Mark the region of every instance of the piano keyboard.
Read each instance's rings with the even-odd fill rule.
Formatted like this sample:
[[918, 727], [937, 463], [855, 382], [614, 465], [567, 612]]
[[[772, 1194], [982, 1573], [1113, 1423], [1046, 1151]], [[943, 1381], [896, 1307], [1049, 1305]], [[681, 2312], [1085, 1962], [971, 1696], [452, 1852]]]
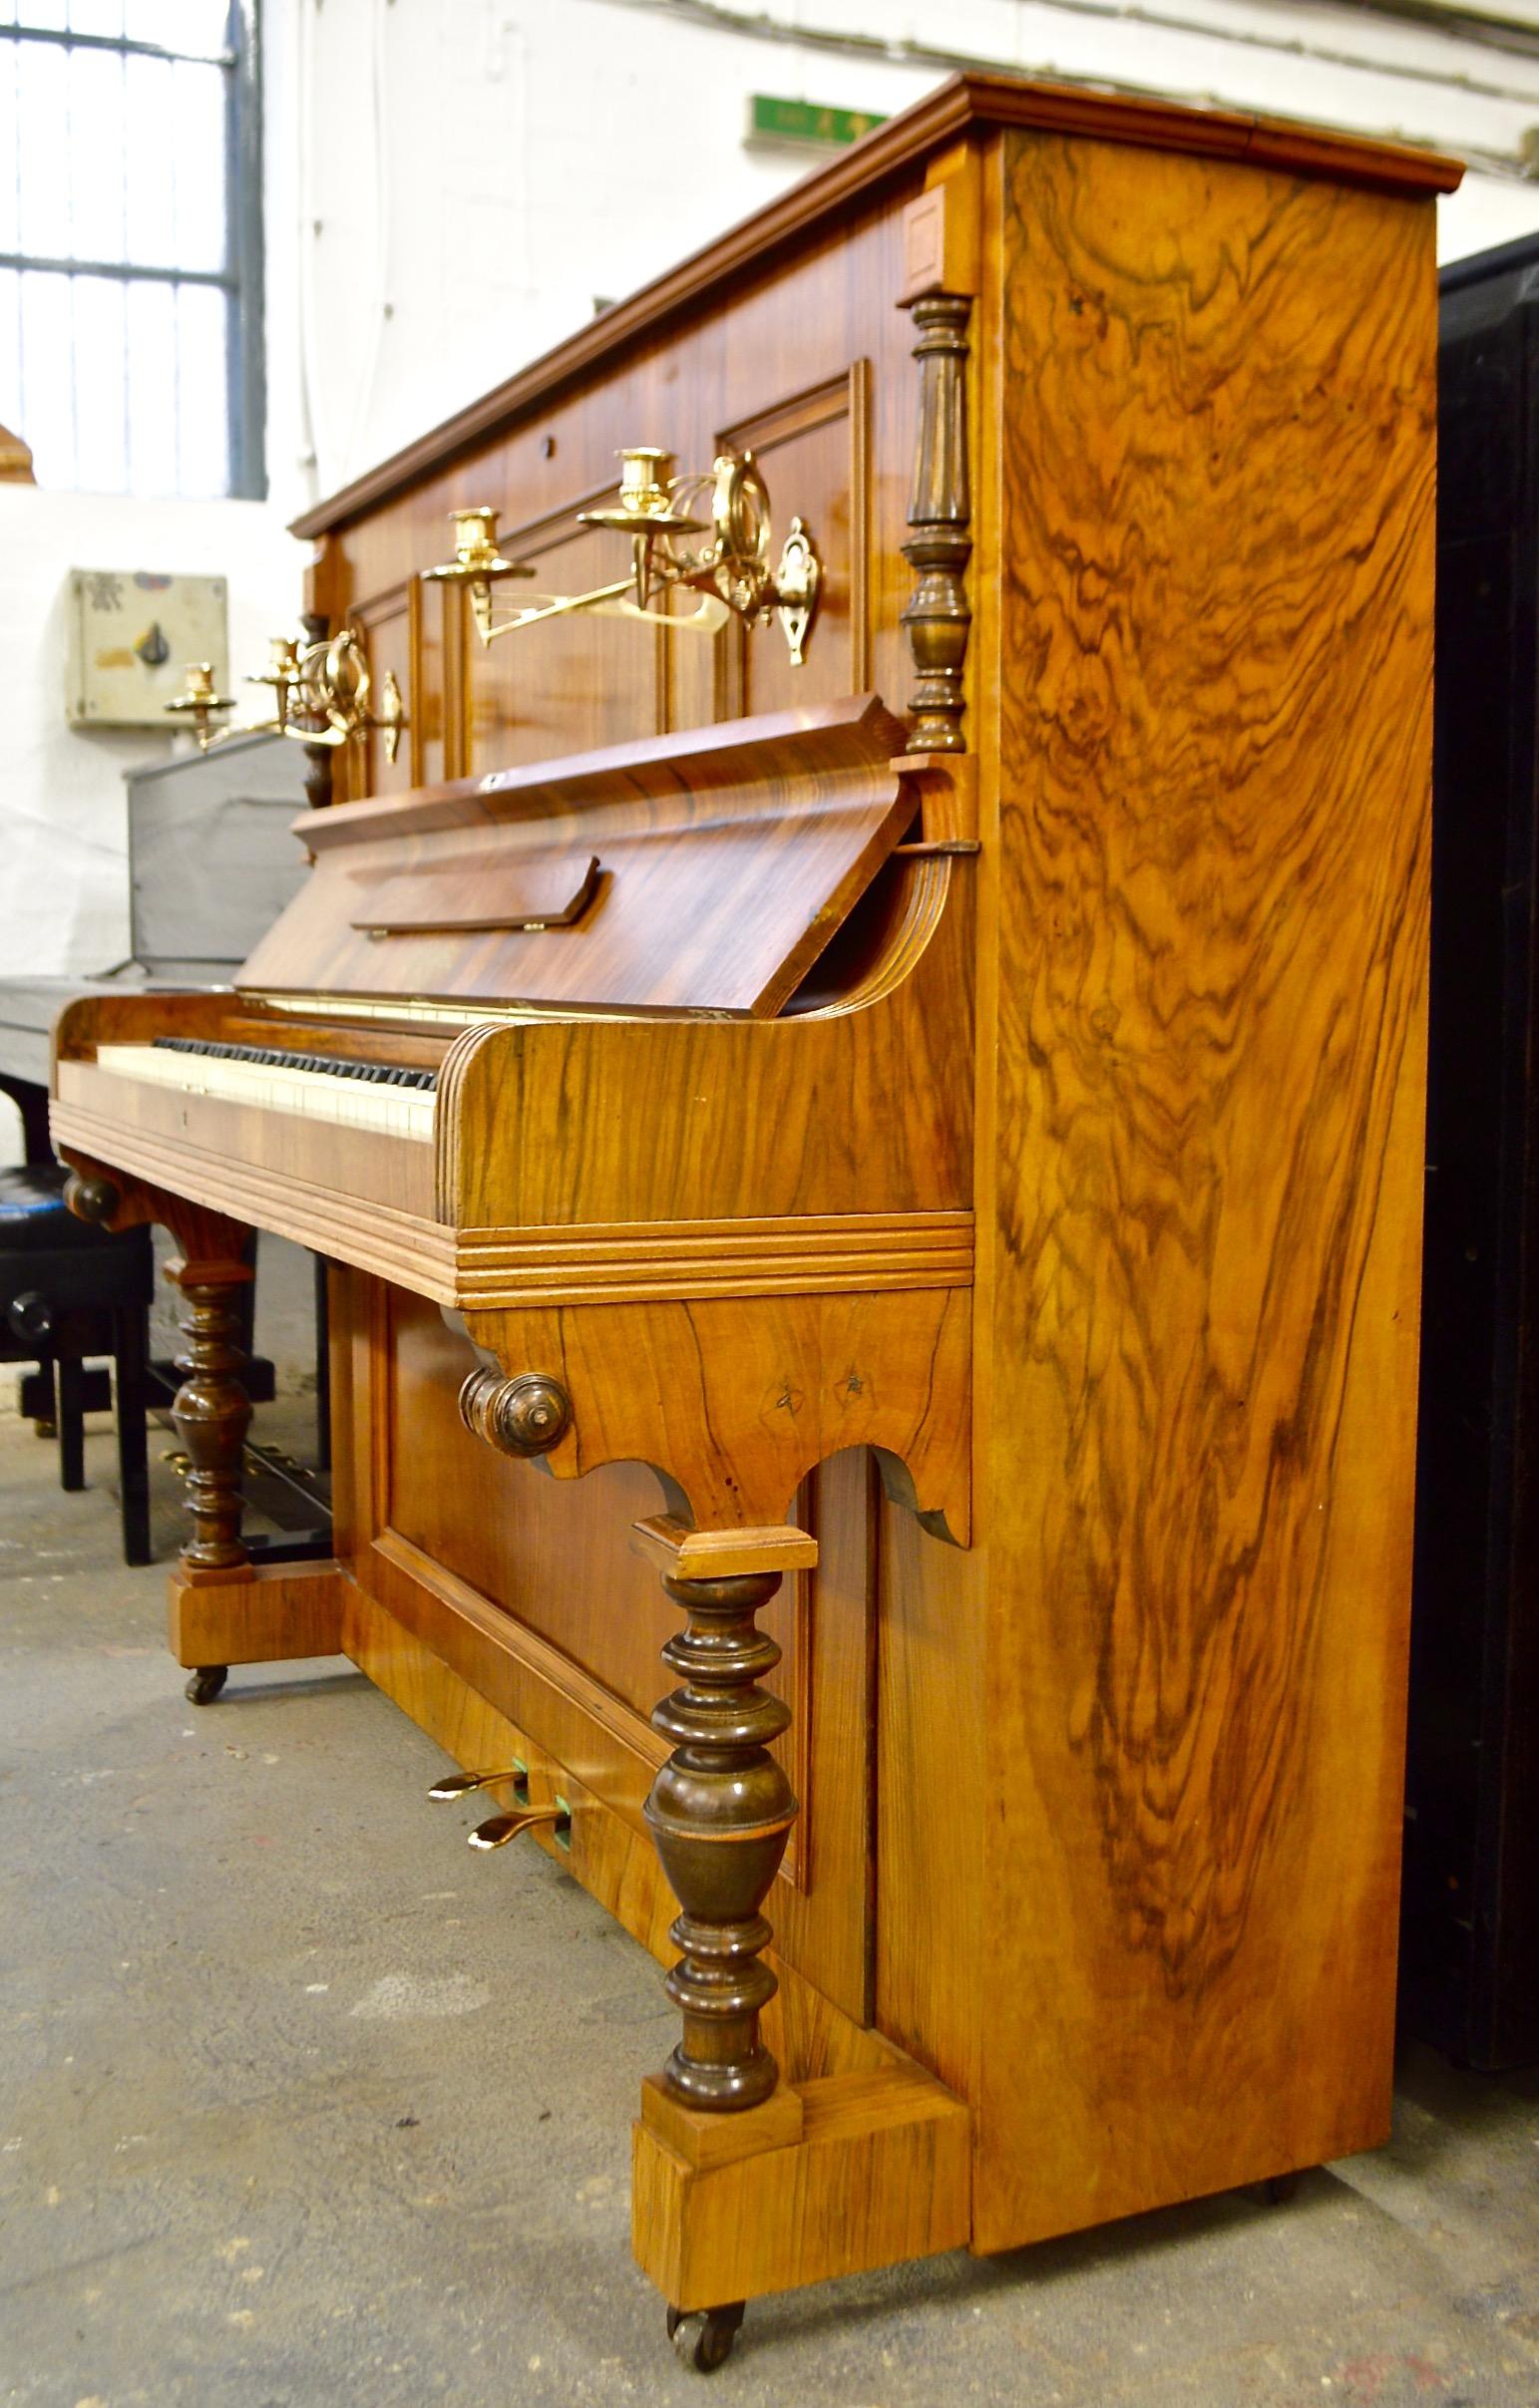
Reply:
[[279, 1110], [348, 1127], [382, 1130], [394, 1135], [432, 1140], [437, 1073], [429, 1070], [187, 1038], [160, 1038], [149, 1044], [103, 1045], [97, 1053], [97, 1068], [109, 1073], [164, 1085], [190, 1095], [213, 1097], [260, 1109]]

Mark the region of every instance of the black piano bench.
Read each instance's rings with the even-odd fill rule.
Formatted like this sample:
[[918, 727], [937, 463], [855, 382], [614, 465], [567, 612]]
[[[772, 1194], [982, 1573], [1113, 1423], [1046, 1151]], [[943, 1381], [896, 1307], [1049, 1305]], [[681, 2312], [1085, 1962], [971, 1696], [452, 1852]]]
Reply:
[[0, 1171], [0, 1362], [37, 1363], [44, 1388], [31, 1401], [44, 1402], [52, 1391], [60, 1450], [61, 1486], [68, 1492], [84, 1488], [84, 1415], [87, 1405], [86, 1358], [109, 1354], [113, 1358], [124, 1554], [131, 1566], [151, 1561], [147, 1437], [148, 1309], [154, 1290], [153, 1246], [147, 1225], [111, 1233], [78, 1220], [63, 1204], [68, 1170], [57, 1162], [37, 1162]]

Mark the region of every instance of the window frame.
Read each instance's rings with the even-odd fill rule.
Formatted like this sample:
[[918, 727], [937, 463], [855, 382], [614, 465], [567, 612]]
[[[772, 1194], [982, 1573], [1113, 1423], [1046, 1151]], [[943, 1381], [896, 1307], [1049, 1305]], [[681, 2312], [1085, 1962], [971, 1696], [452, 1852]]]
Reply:
[[[224, 76], [225, 257], [218, 271], [137, 266], [133, 261], [104, 261], [71, 256], [55, 258], [23, 251], [0, 253], [0, 268], [107, 277], [124, 283], [197, 284], [215, 287], [226, 294], [225, 387], [228, 477], [224, 499], [266, 500], [268, 488], [265, 459], [264, 254], [262, 196], [262, 103], [259, 0], [228, 0], [223, 51], [205, 62], [219, 66]], [[127, 35], [104, 35], [22, 24], [23, 0], [15, 22], [0, 26], [0, 41], [163, 58], [203, 57]], [[129, 487], [125, 499], [192, 499], [177, 492], [137, 498]]]

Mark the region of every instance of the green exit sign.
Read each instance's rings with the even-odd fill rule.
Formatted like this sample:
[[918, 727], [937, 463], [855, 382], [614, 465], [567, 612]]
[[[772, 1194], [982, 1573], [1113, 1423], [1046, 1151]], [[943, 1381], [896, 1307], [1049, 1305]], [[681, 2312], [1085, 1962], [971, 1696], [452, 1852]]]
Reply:
[[795, 100], [755, 94], [750, 99], [749, 140], [823, 147], [849, 146], [884, 122], [882, 114], [824, 106]]

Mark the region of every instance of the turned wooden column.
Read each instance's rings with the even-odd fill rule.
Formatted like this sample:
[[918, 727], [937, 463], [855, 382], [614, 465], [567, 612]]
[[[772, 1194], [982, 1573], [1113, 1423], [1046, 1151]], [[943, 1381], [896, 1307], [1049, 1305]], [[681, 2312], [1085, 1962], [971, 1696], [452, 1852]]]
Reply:
[[193, 1535], [181, 1551], [183, 1573], [203, 1578], [244, 1568], [249, 1558], [240, 1538], [242, 1448], [252, 1412], [238, 1372], [245, 1362], [238, 1297], [255, 1275], [244, 1255], [250, 1232], [243, 1224], [71, 1153], [74, 1168], [64, 1194], [68, 1206], [79, 1218], [113, 1230], [151, 1221], [166, 1227], [183, 1250], [166, 1273], [181, 1292], [183, 1349], [174, 1360], [184, 1377], [173, 1403], [172, 1419], [192, 1466], [186, 1485]]
[[972, 301], [963, 294], [928, 291], [908, 304], [920, 338], [913, 353], [921, 370], [919, 425], [909, 516], [911, 534], [901, 548], [921, 578], [902, 616], [918, 674], [910, 699], [916, 721], [906, 749], [916, 753], [962, 751], [963, 672], [972, 619], [963, 582], [971, 547], [965, 397], [966, 328]]
[[746, 2109], [770, 2097], [779, 2076], [776, 2061], [760, 2038], [759, 2017], [778, 1985], [760, 1955], [773, 1933], [760, 1909], [780, 1864], [798, 1807], [785, 1774], [767, 1750], [791, 1722], [789, 1709], [757, 1684], [780, 1661], [780, 1648], [756, 1626], [756, 1615], [781, 1584], [779, 1570], [708, 1579], [664, 1575], [664, 1588], [687, 1615], [687, 1627], [664, 1647], [663, 1659], [683, 1680], [651, 1715], [653, 1729], [673, 1743], [673, 1753], [658, 1773], [644, 1810], [664, 1872], [683, 1908], [669, 1934], [683, 1954], [664, 1985], [683, 2016], [683, 2035], [662, 2073], [665, 2088], [692, 2107], [712, 2111]]
[[[303, 747], [305, 760], [304, 788], [307, 803], [311, 809], [328, 809], [333, 801], [334, 748], [321, 744], [310, 744]], [[330, 620], [326, 613], [307, 610], [301, 614], [301, 624], [307, 644], [327, 642], [330, 632]]]
[[205, 1574], [230, 1571], [249, 1560], [240, 1534], [243, 1509], [241, 1470], [243, 1447], [251, 1416], [250, 1400], [238, 1375], [247, 1358], [241, 1343], [240, 1291], [253, 1274], [242, 1261], [192, 1262], [178, 1260], [167, 1271], [181, 1292], [183, 1348], [175, 1358], [176, 1368], [185, 1375], [172, 1405], [172, 1420], [191, 1464], [185, 1487], [193, 1534], [182, 1550], [183, 1569]]

